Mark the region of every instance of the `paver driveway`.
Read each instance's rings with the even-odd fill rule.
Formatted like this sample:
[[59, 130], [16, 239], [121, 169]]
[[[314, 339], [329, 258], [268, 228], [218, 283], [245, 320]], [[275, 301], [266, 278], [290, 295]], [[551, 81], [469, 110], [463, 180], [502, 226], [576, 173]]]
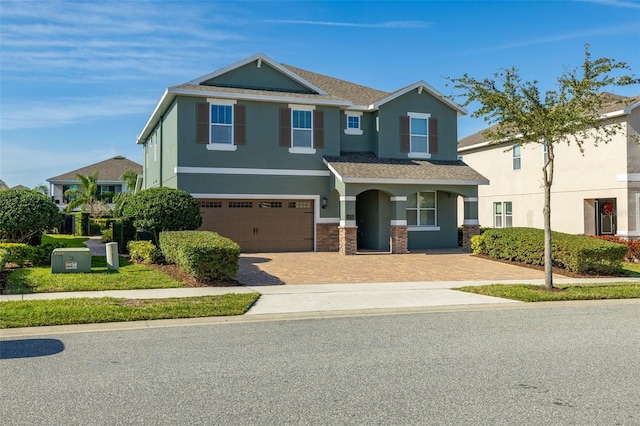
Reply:
[[237, 277], [241, 284], [254, 286], [258, 285], [352, 283], [408, 282], [431, 281], [509, 280], [544, 279], [544, 273], [540, 271], [475, 257], [460, 250], [430, 250], [406, 254], [368, 253], [351, 256], [344, 256], [334, 252], [259, 253], [241, 254], [240, 267]]

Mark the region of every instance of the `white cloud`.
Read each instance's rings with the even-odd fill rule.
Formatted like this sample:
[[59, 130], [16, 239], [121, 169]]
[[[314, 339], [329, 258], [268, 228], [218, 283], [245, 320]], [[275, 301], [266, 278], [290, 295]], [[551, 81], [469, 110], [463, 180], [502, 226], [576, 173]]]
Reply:
[[433, 23], [424, 21], [389, 21], [377, 23], [361, 23], [347, 22], [325, 21], [299, 20], [290, 20], [283, 19], [279, 20], [263, 20], [262, 22], [268, 23], [283, 24], [306, 25], [329, 26], [359, 28], [386, 28], [390, 29], [407, 28], [425, 28], [433, 25]]
[[637, 3], [629, 1], [607, 0], [578, 0], [587, 3], [601, 4], [602, 5], [623, 8], [640, 9], [640, 3]]
[[12, 104], [3, 103], [1, 122], [0, 120], [2, 130], [11, 130], [56, 127], [77, 123], [87, 119], [96, 119], [102, 117], [115, 117], [136, 114], [149, 115], [158, 100], [124, 96], [116, 96], [114, 97], [79, 98], [59, 98], [54, 100], [40, 101], [17, 102]]

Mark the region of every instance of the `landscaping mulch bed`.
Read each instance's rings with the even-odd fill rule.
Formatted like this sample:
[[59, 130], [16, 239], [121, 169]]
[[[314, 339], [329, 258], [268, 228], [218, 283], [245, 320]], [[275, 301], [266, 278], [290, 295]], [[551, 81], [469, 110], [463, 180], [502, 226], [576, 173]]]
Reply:
[[183, 283], [188, 287], [225, 287], [242, 286], [242, 284], [235, 280], [220, 280], [198, 281], [192, 276], [181, 269], [178, 265], [172, 264], [145, 264], [145, 266], [149, 266], [159, 270], [165, 274], [171, 277], [175, 280]]

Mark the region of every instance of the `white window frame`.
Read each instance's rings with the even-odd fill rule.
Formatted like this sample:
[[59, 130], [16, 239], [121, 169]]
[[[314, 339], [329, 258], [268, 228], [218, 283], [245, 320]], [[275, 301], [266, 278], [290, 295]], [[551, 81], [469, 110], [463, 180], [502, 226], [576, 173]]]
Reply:
[[[344, 133], [348, 135], [362, 135], [363, 133], [361, 126], [362, 126], [362, 117], [363, 113], [356, 111], [345, 111], [346, 119]], [[349, 127], [349, 122], [350, 118], [357, 118], [358, 128]]]
[[[236, 101], [237, 100], [208, 98], [207, 101], [209, 105], [208, 107], [209, 115], [209, 142], [206, 146], [208, 150], [225, 151], [236, 151], [237, 147], [234, 140], [234, 116]], [[231, 124], [220, 124], [216, 123], [215, 125], [230, 127], [231, 131], [230, 143], [222, 143], [218, 142], [212, 143], [211, 140], [213, 133], [210, 128], [215, 124], [212, 121], [212, 106], [231, 106]]]
[[517, 145], [513, 145], [512, 150], [512, 170], [516, 171], [517, 170], [521, 170], [522, 168], [522, 148], [521, 146], [516, 144]]
[[[411, 158], [423, 159], [427, 159], [431, 158], [429, 143], [429, 125], [430, 113], [420, 113], [410, 112], [406, 115], [408, 115], [409, 119], [409, 150], [408, 157]], [[414, 135], [413, 131], [413, 127], [411, 123], [412, 119], [426, 120], [426, 135], [417, 134], [414, 136], [419, 137], [425, 137], [426, 141], [426, 152], [420, 151], [414, 151], [413, 146], [413, 139]]]
[[[295, 154], [315, 154], [316, 150], [314, 147], [313, 129], [314, 131], [313, 112], [316, 106], [310, 105], [289, 104], [288, 106], [291, 111], [291, 147], [289, 148], [289, 152]], [[293, 147], [294, 139], [294, 130], [308, 130], [301, 128], [294, 128], [294, 122], [293, 117], [294, 111], [303, 111], [311, 113], [311, 126], [309, 130], [310, 134], [310, 147]]]
[[542, 146], [543, 156], [543, 165], [545, 165], [547, 161], [548, 157], [548, 153], [547, 146], [544, 142]]
[[[493, 202], [493, 223], [495, 228], [508, 228], [513, 227], [513, 207], [511, 201], [506, 201], [502, 202]], [[510, 208], [510, 213], [507, 213], [507, 204]], [[497, 212], [497, 207], [500, 207], [500, 213]], [[510, 224], [507, 226], [507, 219], [509, 219]], [[498, 219], [501, 222], [498, 225]]]
[[[414, 225], [408, 224], [408, 218], [407, 221], [407, 231], [438, 231], [441, 229], [438, 225], [438, 191], [421, 191], [410, 195], [416, 195], [416, 207], [407, 207], [405, 211], [416, 211], [416, 224]], [[434, 225], [419, 225], [420, 221], [420, 216], [422, 211], [434, 211]], [[420, 207], [420, 199], [419, 201], [420, 194], [424, 194], [426, 193], [430, 193], [434, 194], [434, 207]]]

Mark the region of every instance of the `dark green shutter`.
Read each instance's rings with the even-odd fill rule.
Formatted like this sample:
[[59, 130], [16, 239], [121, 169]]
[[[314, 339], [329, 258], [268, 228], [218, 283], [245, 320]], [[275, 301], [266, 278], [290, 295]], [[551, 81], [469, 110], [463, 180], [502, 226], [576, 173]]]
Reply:
[[246, 145], [246, 105], [234, 105], [234, 145]]
[[209, 103], [197, 103], [196, 106], [197, 109], [196, 114], [196, 142], [199, 144], [208, 144], [210, 140], [209, 135], [210, 126], [209, 109]]
[[288, 108], [280, 108], [280, 130], [279, 145], [282, 147], [291, 147], [291, 110]]
[[400, 152], [410, 152], [410, 120], [408, 116], [401, 116], [399, 120], [400, 138]]
[[428, 121], [428, 131], [429, 137], [428, 135], [429, 154], [438, 154], [438, 124], [437, 119], [430, 118]]
[[313, 147], [321, 149], [324, 148], [324, 116], [323, 111], [315, 110], [313, 112]]

